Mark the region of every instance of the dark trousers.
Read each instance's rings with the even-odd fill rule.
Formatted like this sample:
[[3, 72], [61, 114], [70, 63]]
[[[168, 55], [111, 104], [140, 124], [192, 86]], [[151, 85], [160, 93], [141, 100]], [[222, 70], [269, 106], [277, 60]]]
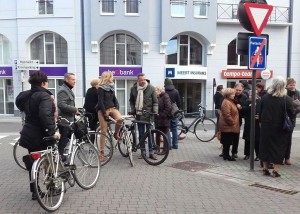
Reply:
[[285, 160], [289, 160], [290, 159], [291, 149], [292, 143], [292, 139], [293, 129], [292, 132], [290, 132], [287, 140], [288, 142], [285, 153]]
[[238, 152], [239, 139], [240, 133], [235, 133], [235, 134], [232, 140], [232, 154], [237, 154]]
[[229, 154], [230, 146], [233, 145], [234, 141], [235, 143], [237, 138], [238, 140], [239, 136], [239, 133], [227, 132], [221, 132], [221, 142], [223, 145], [223, 156], [224, 158], [228, 158], [230, 156]]
[[61, 135], [58, 145], [58, 150], [60, 155], [62, 156], [64, 152], [64, 150], [67, 145], [69, 141], [69, 140], [68, 136], [69, 138], [70, 128], [67, 126], [58, 126], [59, 130], [59, 131]]
[[[249, 156], [250, 154], [250, 140], [245, 140], [244, 153], [244, 155]], [[259, 151], [259, 140], [255, 140], [255, 148], [254, 146], [256, 157], [258, 157]]]

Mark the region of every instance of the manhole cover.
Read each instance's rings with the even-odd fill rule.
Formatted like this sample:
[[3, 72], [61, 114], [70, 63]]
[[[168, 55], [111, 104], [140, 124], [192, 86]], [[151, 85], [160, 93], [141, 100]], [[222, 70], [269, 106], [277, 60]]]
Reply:
[[202, 163], [191, 161], [186, 161], [184, 162], [180, 162], [172, 164], [171, 167], [188, 171], [195, 172], [211, 168], [214, 168], [218, 166], [216, 166], [204, 163]]

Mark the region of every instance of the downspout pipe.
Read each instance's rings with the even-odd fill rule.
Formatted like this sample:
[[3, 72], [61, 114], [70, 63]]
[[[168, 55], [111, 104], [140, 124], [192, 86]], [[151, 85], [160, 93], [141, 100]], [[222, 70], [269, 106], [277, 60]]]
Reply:
[[292, 48], [293, 26], [293, 4], [294, 6], [293, 0], [290, 0], [290, 3], [289, 22], [292, 25], [289, 25], [288, 34], [288, 42], [287, 59], [287, 77], [290, 77], [291, 75], [291, 68]]
[[84, 0], [81, 0], [81, 18], [81, 43], [82, 59], [82, 74], [83, 90], [83, 97], [85, 97], [86, 89], [86, 81], [85, 58], [85, 39], [84, 22]]

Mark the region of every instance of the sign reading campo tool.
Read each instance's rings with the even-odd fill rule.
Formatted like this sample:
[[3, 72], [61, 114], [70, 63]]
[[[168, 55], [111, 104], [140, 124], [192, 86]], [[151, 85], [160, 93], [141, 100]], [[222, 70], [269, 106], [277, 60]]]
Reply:
[[267, 51], [267, 38], [263, 37], [249, 37], [249, 50], [248, 57], [249, 55], [248, 64], [248, 69], [257, 70], [264, 70], [266, 69]]

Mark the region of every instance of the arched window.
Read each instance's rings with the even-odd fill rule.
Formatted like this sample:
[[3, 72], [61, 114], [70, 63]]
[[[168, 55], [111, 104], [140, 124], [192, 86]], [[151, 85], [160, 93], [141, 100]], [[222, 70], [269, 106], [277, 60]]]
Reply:
[[227, 61], [227, 65], [247, 66], [248, 64], [248, 57], [244, 55], [237, 55], [236, 52], [236, 39], [234, 39], [228, 44]]
[[202, 45], [195, 39], [194, 38], [187, 35], [178, 35], [180, 36], [173, 37], [168, 43], [166, 50], [166, 64], [173, 64], [185, 66], [192, 65], [202, 65]]
[[0, 34], [0, 64], [7, 64], [11, 63], [10, 61], [9, 63], [10, 59], [9, 42], [7, 38]]
[[100, 43], [100, 64], [113, 65], [141, 65], [141, 44], [138, 40], [131, 36], [126, 34], [118, 33], [119, 34], [114, 34], [107, 37]]
[[46, 33], [40, 35], [33, 40], [30, 45], [31, 55], [31, 59], [35, 59], [40, 61], [40, 64], [67, 64], [68, 62], [68, 50], [67, 43], [65, 39], [59, 35], [55, 33]]

